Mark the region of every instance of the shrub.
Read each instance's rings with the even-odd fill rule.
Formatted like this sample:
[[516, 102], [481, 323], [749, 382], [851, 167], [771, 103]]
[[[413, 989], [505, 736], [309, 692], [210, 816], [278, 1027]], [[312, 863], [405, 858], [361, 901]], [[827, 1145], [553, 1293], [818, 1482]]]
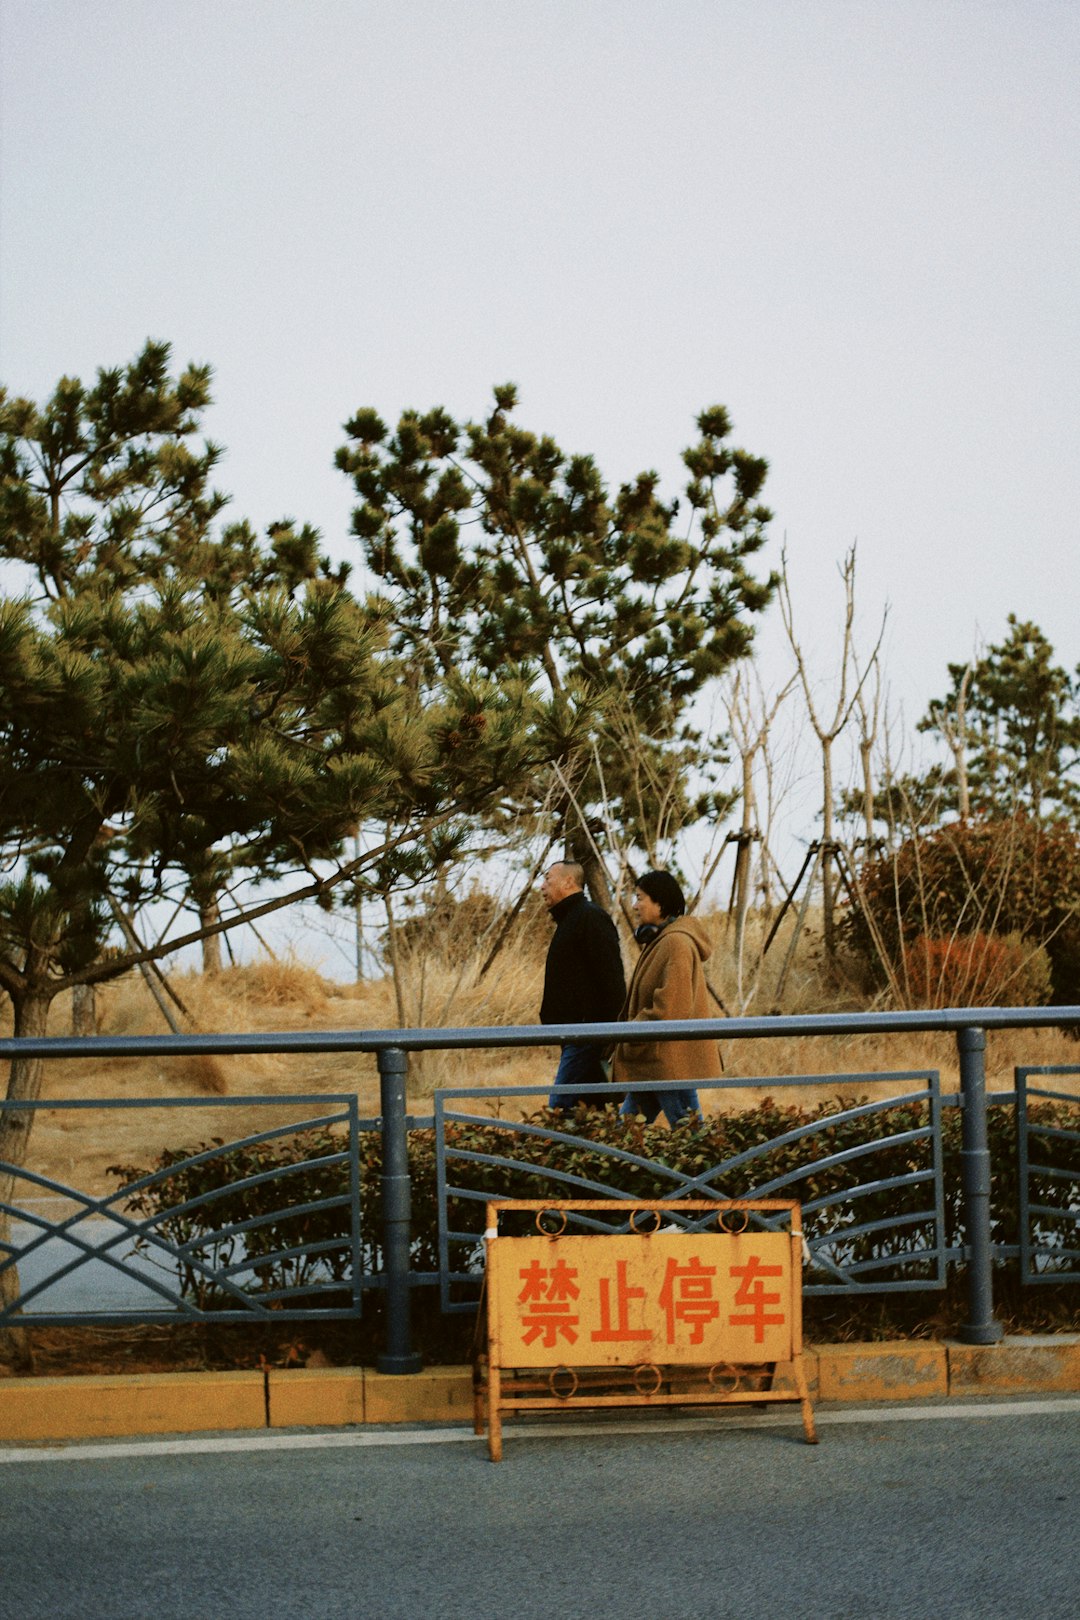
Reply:
[[1041, 824], [1020, 812], [1005, 818], [951, 824], [905, 841], [894, 851], [868, 860], [860, 870], [858, 890], [862, 906], [850, 908], [841, 924], [841, 933], [856, 955], [880, 977], [885, 976], [880, 957], [885, 955], [895, 983], [901, 983], [904, 951], [921, 936], [937, 940], [976, 935], [1015, 936], [1045, 947], [1050, 965], [1053, 1003], [1070, 1004], [1080, 1000], [1080, 834], [1064, 823]]
[[[167, 1149], [147, 1168], [117, 1164], [106, 1172], [126, 1184], [148, 1181], [125, 1198], [126, 1209], [144, 1220], [154, 1219], [154, 1230], [180, 1251], [174, 1267], [182, 1295], [202, 1310], [235, 1308], [236, 1298], [206, 1274], [243, 1260], [255, 1280], [235, 1283], [246, 1294], [260, 1294], [342, 1287], [351, 1269], [350, 1175], [341, 1131], [321, 1127], [258, 1143], [228, 1144], [219, 1136], [190, 1149]], [[137, 1251], [163, 1266], [162, 1249], [141, 1236], [134, 1243]], [[360, 1256], [363, 1270], [377, 1264], [377, 1252], [366, 1245]], [[312, 1210], [307, 1205], [333, 1199], [329, 1207]]]
[[1027, 1006], [1047, 1004], [1052, 993], [1051, 968], [1046, 948], [1026, 942], [1016, 933], [1005, 938], [978, 933], [940, 938], [921, 935], [902, 949], [902, 982], [907, 1000], [914, 1006], [927, 1008], [1006, 1005]]
[[317, 1013], [325, 1010], [328, 997], [328, 984], [315, 969], [292, 959], [270, 959], [228, 969], [220, 978], [221, 987], [232, 997], [239, 997], [264, 1006], [281, 1007], [297, 1006], [306, 1012]]

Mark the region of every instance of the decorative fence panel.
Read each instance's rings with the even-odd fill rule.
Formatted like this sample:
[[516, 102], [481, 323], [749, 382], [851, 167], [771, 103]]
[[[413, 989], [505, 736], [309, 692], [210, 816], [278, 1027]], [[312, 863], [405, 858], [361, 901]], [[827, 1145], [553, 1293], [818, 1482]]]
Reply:
[[[756, 1086], [784, 1092], [789, 1088], [833, 1086], [849, 1100], [818, 1117], [714, 1163], [703, 1163], [692, 1173], [608, 1142], [585, 1140], [575, 1135], [572, 1115], [560, 1127], [545, 1121], [496, 1118], [470, 1110], [467, 1104], [492, 1100], [490, 1088], [453, 1088], [434, 1094], [442, 1307], [448, 1312], [474, 1309], [482, 1268], [482, 1207], [492, 1197], [612, 1198], [616, 1206], [610, 1219], [595, 1214], [574, 1216], [583, 1231], [627, 1231], [617, 1211], [618, 1201], [640, 1197], [649, 1177], [648, 1196], [675, 1201], [706, 1197], [797, 1198], [802, 1204], [807, 1246], [806, 1294], [861, 1294], [944, 1287], [947, 1259], [942, 1154], [942, 1098], [937, 1071], [755, 1078], [701, 1083], [702, 1094]], [[532, 1099], [539, 1108], [549, 1088], [503, 1086], [498, 1097], [518, 1111]], [[547, 1143], [579, 1150], [580, 1165], [570, 1170], [540, 1163]], [[703, 1221], [674, 1210], [671, 1220], [691, 1231]], [[611, 1088], [575, 1087], [606, 1102]], [[887, 1093], [872, 1100], [856, 1094], [883, 1087]], [[639, 1090], [662, 1092], [666, 1087], [656, 1082]]]
[[1080, 1131], [1040, 1117], [1040, 1105], [1056, 1103], [1076, 1104], [1076, 1096], [1032, 1082], [1032, 1077], [1080, 1075], [1080, 1067], [1025, 1067], [1016, 1070], [1017, 1139], [1019, 1167], [1019, 1216], [1021, 1281], [1028, 1285], [1080, 1281]]
[[192, 1109], [286, 1112], [290, 1120], [230, 1141], [218, 1136], [190, 1153], [169, 1153], [165, 1164], [98, 1197], [40, 1173], [0, 1162], [0, 1185], [12, 1189], [0, 1203], [8, 1234], [0, 1238], [0, 1273], [19, 1276], [19, 1295], [0, 1311], [0, 1325], [17, 1314], [20, 1326], [207, 1320], [218, 1322], [358, 1318], [364, 1287], [379, 1286], [377, 1256], [362, 1235], [359, 1142], [362, 1127], [375, 1128], [377, 1121], [359, 1120], [355, 1095], [0, 1103], [0, 1108], [65, 1110]]

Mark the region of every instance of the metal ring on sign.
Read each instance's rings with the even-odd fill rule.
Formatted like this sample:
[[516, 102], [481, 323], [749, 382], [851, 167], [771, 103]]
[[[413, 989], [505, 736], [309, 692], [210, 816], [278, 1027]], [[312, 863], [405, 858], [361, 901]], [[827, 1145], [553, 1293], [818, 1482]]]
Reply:
[[[537, 1231], [542, 1235], [553, 1237], [561, 1236], [565, 1232], [567, 1224], [567, 1212], [563, 1209], [551, 1209], [545, 1208], [536, 1212], [535, 1223]], [[560, 1224], [551, 1230], [543, 1224], [545, 1216], [558, 1217]]]
[[[579, 1380], [573, 1369], [566, 1366], [558, 1366], [551, 1370], [548, 1377], [549, 1390], [554, 1397], [560, 1400], [567, 1400], [573, 1397], [578, 1388]], [[570, 1381], [569, 1387], [562, 1390], [556, 1387], [556, 1379], [564, 1374]]]
[[[749, 1224], [749, 1212], [745, 1209], [729, 1209], [719, 1210], [717, 1217], [718, 1226], [721, 1231], [731, 1235], [738, 1235], [745, 1231]], [[732, 1224], [736, 1220], [740, 1224]]]
[[[663, 1376], [659, 1367], [652, 1363], [641, 1363], [634, 1366], [633, 1379], [635, 1389], [638, 1394], [644, 1396], [651, 1396], [658, 1393], [663, 1383]], [[651, 1388], [644, 1388], [642, 1382], [643, 1375], [652, 1374], [655, 1380]]]
[[711, 1389], [718, 1390], [728, 1393], [734, 1393], [742, 1387], [742, 1375], [739, 1369], [729, 1364], [719, 1363], [708, 1368], [708, 1382]]
[[[659, 1209], [636, 1209], [631, 1212], [629, 1222], [630, 1232], [641, 1235], [650, 1235], [660, 1230], [662, 1218]], [[638, 1226], [637, 1221], [640, 1215], [651, 1215], [654, 1222], [653, 1226], [646, 1231], [642, 1231]]]

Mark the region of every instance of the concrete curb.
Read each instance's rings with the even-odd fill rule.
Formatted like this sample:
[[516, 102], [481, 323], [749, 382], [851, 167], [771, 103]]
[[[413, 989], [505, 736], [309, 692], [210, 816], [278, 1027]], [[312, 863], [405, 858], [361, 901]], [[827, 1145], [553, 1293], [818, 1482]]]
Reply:
[[[0, 1444], [230, 1430], [431, 1422], [472, 1422], [471, 1370], [464, 1366], [434, 1366], [412, 1375], [387, 1375], [370, 1368], [269, 1369], [252, 1371], [10, 1379], [0, 1381]], [[931, 1397], [1038, 1394], [1080, 1392], [1080, 1336], [1074, 1335], [1014, 1337], [986, 1347], [933, 1340], [812, 1346], [803, 1355], [811, 1395], [828, 1402], [923, 1400]]]

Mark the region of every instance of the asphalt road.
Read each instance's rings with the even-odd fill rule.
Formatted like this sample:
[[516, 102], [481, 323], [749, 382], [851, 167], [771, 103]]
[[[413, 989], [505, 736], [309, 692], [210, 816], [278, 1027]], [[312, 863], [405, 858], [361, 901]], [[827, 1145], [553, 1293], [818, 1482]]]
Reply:
[[702, 1418], [675, 1425], [582, 1422], [524, 1438], [508, 1426], [504, 1462], [490, 1465], [482, 1444], [459, 1430], [257, 1437], [215, 1451], [215, 1440], [181, 1441], [169, 1455], [150, 1444], [59, 1450], [40, 1460], [0, 1450], [0, 1615], [5, 1620], [346, 1620], [385, 1620], [431, 1614], [441, 1620], [608, 1620], [1048, 1620], [1074, 1620], [1080, 1612], [1079, 1400], [982, 1406], [956, 1418], [926, 1407], [821, 1415], [822, 1444], [806, 1446], [794, 1413], [779, 1422]]

